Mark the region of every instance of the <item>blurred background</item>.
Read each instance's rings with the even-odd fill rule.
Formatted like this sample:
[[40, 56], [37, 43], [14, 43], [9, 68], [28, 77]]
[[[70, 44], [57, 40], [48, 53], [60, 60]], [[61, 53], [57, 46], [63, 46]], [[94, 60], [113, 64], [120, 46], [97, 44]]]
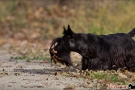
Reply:
[[47, 51], [50, 44], [52, 40], [53, 39], [59, 36], [62, 36], [63, 26], [67, 26], [69, 24], [74, 32], [81, 33], [105, 34], [106, 34], [122, 32], [126, 33], [133, 29], [135, 26], [135, 0], [0, 0], [0, 49], [4, 49], [13, 51], [25, 56], [25, 55], [36, 56], [34, 55], [40, 56], [44, 56], [46, 55], [45, 51]]

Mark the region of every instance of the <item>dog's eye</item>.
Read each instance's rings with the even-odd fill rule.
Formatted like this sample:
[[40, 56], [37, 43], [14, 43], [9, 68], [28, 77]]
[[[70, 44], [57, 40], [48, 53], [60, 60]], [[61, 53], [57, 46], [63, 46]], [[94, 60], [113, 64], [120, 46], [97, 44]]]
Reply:
[[73, 43], [74, 41], [74, 39], [72, 39], [69, 41]]

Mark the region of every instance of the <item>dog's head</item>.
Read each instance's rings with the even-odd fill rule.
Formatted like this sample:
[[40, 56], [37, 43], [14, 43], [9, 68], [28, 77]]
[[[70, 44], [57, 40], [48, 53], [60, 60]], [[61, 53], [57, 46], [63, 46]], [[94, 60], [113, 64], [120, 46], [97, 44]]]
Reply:
[[[71, 30], [70, 26], [69, 24], [67, 30], [64, 26], [63, 30], [64, 28], [62, 40], [63, 41], [65, 46], [69, 49], [74, 51], [75, 48], [76, 50], [77, 42], [77, 38], [75, 33]], [[78, 37], [78, 39], [79, 39], [79, 38]]]
[[77, 52], [77, 53], [81, 54], [81, 55], [86, 57], [90, 57], [92, 58], [97, 56], [97, 52], [99, 49], [98, 45], [98, 41], [93, 34], [76, 33], [74, 33], [72, 29], [71, 30], [70, 25], [68, 25], [67, 29], [64, 27], [63, 35], [62, 40], [64, 43], [65, 47], [66, 47], [71, 51]]
[[71, 51], [74, 51], [80, 53], [80, 54], [83, 53], [82, 50], [87, 50], [86, 47], [87, 49], [87, 44], [85, 43], [89, 42], [87, 40], [87, 35], [86, 35], [82, 33], [74, 33], [72, 29], [71, 30], [70, 25], [68, 25], [67, 29], [64, 27], [63, 35], [62, 40], [63, 41], [65, 46]]
[[67, 66], [71, 66], [72, 64], [70, 56], [70, 52], [64, 45], [61, 39], [61, 37], [59, 38], [57, 38], [52, 41], [49, 51], [51, 57], [51, 61], [52, 63], [52, 59], [55, 63], [59, 62], [66, 65]]

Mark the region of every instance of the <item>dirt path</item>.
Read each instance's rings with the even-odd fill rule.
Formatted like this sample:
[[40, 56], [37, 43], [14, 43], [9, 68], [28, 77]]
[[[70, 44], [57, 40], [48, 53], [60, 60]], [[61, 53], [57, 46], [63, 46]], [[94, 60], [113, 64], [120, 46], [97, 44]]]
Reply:
[[[26, 62], [25, 60], [15, 61], [10, 60], [10, 58], [12, 55], [5, 51], [0, 51], [0, 89], [3, 90], [55, 90], [53, 89], [58, 90], [89, 90], [93, 89], [91, 88], [94, 83], [96, 83], [96, 81], [93, 81], [93, 83], [86, 79], [74, 77], [68, 77], [61, 74], [60, 74], [63, 67], [60, 67], [56, 68], [56, 66], [51, 66], [50, 63], [42, 61], [34, 61]], [[66, 87], [71, 87], [68, 89], [66, 89]]]

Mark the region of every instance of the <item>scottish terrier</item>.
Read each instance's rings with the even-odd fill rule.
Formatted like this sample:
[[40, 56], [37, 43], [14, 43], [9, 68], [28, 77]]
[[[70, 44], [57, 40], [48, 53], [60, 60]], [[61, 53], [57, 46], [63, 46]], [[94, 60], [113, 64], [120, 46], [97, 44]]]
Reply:
[[[54, 40], [54, 42], [59, 42], [59, 46], [57, 43], [57, 48], [60, 47], [60, 48], [56, 50], [56, 47], [55, 50], [57, 51], [57, 55], [59, 58], [63, 57], [62, 63], [66, 62], [67, 65], [72, 65], [71, 63], [70, 52], [73, 51], [78, 53], [82, 55], [82, 70], [87, 70], [85, 69], [94, 70], [117, 70], [117, 69], [126, 67], [129, 71], [135, 71], [135, 43], [133, 39], [132, 38], [135, 34], [135, 29], [134, 29], [130, 32], [127, 34], [123, 33], [119, 33], [107, 35], [98, 35], [90, 34], [78, 33], [74, 33], [71, 29], [69, 25], [68, 26], [67, 30], [64, 26], [63, 36], [58, 39], [59, 40]], [[64, 54], [62, 53], [60, 52], [64, 52]], [[59, 52], [60, 55], [58, 55]], [[67, 56], [66, 58], [65, 57], [66, 56]], [[67, 58], [68, 57], [68, 60]]]

